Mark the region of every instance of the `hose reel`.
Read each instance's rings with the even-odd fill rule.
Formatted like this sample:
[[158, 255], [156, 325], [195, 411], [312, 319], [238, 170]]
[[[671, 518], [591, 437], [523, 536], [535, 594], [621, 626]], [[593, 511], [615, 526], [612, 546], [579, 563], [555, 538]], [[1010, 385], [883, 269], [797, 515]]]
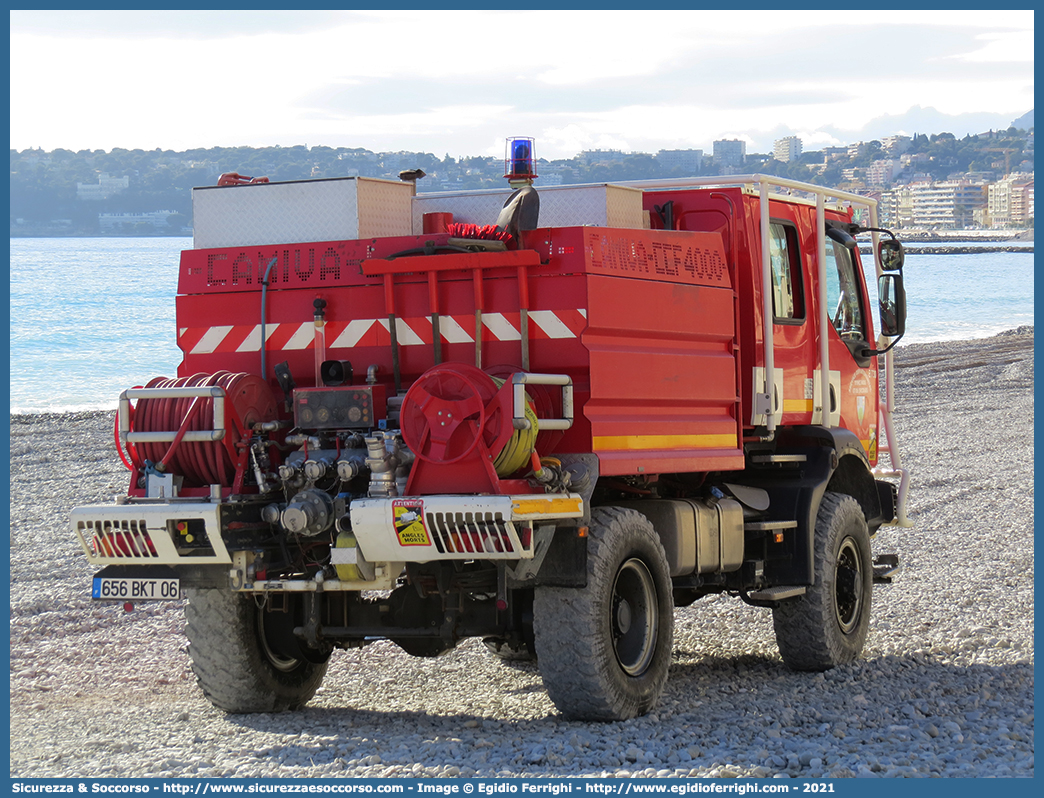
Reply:
[[[121, 400], [121, 428], [127, 432], [127, 449], [133, 464], [139, 470], [144, 469], [147, 461], [163, 471], [184, 477], [185, 486], [231, 485], [238, 469], [233, 454], [237, 440], [237, 423], [246, 432], [256, 423], [276, 419], [278, 415], [276, 401], [271, 389], [262, 378], [250, 374], [221, 371], [214, 374], [199, 374], [171, 379], [164, 377], [153, 378], [144, 388], [129, 391], [127, 400]], [[137, 398], [137, 406], [131, 407], [129, 398]], [[224, 430], [223, 434], [210, 431]]]
[[425, 372], [410, 388], [403, 401], [400, 416], [403, 439], [419, 459], [431, 464], [448, 465], [467, 459], [481, 443], [492, 458], [497, 476], [506, 477], [522, 468], [530, 460], [539, 430], [537, 414], [529, 401], [525, 408], [525, 416], [529, 424], [527, 429], [514, 429], [511, 407], [503, 401], [505, 379], [493, 377], [472, 365], [454, 362], [439, 365]]

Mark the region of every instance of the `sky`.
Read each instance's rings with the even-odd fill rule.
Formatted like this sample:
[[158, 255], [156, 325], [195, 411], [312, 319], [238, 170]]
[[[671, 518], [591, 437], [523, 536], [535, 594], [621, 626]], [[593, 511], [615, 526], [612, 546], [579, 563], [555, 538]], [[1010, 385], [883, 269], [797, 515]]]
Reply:
[[634, 152], [698, 148], [710, 153], [716, 139], [744, 139], [749, 153], [770, 152], [774, 139], [797, 134], [808, 151], [896, 134], [951, 132], [958, 137], [1004, 127], [1033, 108], [1033, 11], [606, 11], [580, 10], [494, 11], [62, 11], [11, 11], [11, 148], [185, 150], [221, 146], [324, 146], [503, 157], [505, 137], [533, 136], [541, 159], [571, 158], [584, 149], [613, 149]]

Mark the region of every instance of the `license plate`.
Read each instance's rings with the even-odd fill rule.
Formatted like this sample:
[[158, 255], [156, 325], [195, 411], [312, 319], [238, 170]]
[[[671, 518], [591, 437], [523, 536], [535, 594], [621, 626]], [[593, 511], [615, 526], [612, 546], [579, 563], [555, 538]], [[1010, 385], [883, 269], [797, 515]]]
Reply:
[[95, 577], [93, 581], [92, 598], [96, 600], [172, 600], [180, 598], [180, 580], [176, 578], [131, 578]]

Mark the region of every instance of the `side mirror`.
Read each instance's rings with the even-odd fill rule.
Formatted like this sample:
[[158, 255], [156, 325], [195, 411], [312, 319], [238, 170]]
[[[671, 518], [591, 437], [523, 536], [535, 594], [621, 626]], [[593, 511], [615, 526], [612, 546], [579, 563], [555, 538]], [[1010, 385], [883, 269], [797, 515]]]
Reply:
[[857, 242], [855, 238], [843, 230], [837, 227], [829, 226], [826, 229], [826, 235], [831, 239], [839, 243], [843, 246], [850, 250], [854, 250], [857, 246]]
[[878, 282], [879, 308], [882, 335], [888, 337], [898, 337], [903, 335], [905, 331], [906, 311], [906, 299], [902, 273], [880, 275]]
[[904, 252], [903, 247], [900, 241], [892, 239], [893, 240], [880, 240], [878, 246], [878, 255], [881, 268], [886, 271], [896, 271], [901, 270], [904, 264]]

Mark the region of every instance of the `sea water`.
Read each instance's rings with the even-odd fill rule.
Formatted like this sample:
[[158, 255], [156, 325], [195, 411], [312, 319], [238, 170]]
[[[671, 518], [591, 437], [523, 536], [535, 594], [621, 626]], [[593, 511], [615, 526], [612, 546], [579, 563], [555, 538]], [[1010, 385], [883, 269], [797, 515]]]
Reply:
[[174, 377], [181, 358], [176, 344], [175, 307], [180, 249], [192, 247], [190, 237], [163, 238], [11, 238], [10, 291], [10, 399], [12, 412], [67, 411], [115, 407], [120, 392], [157, 376]]
[[[191, 246], [191, 238], [11, 238], [10, 291], [11, 338], [10, 343], [11, 380], [10, 401], [12, 412], [58, 412], [115, 407], [120, 392], [158, 376], [175, 377], [181, 354], [176, 345], [175, 299], [180, 251]], [[901, 344], [987, 337], [1008, 329], [1033, 324], [1033, 253], [998, 253], [950, 255], [908, 255], [904, 273], [908, 302], [908, 331]], [[871, 301], [876, 304], [876, 285], [870, 280]]]

